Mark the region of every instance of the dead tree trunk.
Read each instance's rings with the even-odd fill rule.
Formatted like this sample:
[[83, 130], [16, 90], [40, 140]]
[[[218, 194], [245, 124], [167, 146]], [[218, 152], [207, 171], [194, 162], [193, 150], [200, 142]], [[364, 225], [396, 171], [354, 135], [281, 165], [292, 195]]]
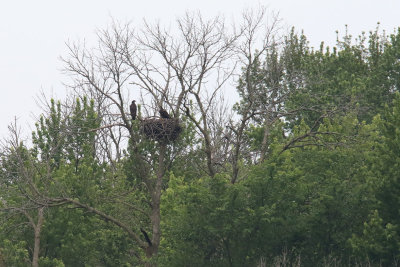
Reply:
[[[154, 186], [154, 189], [151, 196], [152, 198], [152, 206], [150, 218], [152, 226], [152, 235], [151, 242], [145, 250], [147, 259], [151, 259], [158, 253], [158, 249], [160, 244], [161, 236], [161, 228], [160, 224], [161, 220], [160, 207], [162, 187], [162, 181], [164, 176], [165, 170], [165, 162], [166, 142], [160, 142], [159, 146], [158, 169], [156, 179]], [[146, 263], [145, 267], [146, 266], [155, 266], [154, 263]]]
[[40, 236], [42, 227], [44, 220], [44, 207], [40, 207], [38, 210], [38, 214], [37, 223], [32, 225], [34, 229], [34, 245], [32, 261], [32, 267], [39, 267], [39, 262], [40, 242]]

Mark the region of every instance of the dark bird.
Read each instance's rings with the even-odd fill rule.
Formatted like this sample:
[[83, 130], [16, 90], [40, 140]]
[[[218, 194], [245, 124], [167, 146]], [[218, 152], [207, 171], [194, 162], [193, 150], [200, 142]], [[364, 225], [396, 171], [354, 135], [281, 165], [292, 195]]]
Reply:
[[170, 116], [166, 110], [164, 110], [161, 106], [159, 112], [161, 117], [163, 118], [170, 119]]
[[135, 120], [136, 119], [137, 111], [137, 107], [135, 103], [135, 100], [133, 100], [130, 106], [130, 111], [132, 118], [132, 120]]

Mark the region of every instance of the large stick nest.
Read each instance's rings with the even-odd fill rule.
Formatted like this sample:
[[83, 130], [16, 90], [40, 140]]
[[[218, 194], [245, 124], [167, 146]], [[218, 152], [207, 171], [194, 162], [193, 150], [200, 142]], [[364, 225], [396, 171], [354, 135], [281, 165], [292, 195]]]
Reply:
[[158, 140], [156, 141], [168, 142], [175, 141], [178, 137], [182, 130], [181, 126], [179, 124], [179, 120], [172, 118], [147, 118], [142, 121], [141, 126], [142, 131], [148, 138]]

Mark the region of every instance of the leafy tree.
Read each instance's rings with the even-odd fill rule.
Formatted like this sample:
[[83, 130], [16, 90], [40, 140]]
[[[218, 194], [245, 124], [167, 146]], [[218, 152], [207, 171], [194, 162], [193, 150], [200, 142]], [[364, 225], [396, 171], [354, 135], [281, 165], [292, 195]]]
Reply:
[[377, 209], [373, 210], [369, 216], [369, 220], [364, 223], [364, 228], [362, 234], [358, 235], [354, 235], [350, 241], [355, 251], [359, 257], [367, 257], [376, 262], [382, 262], [387, 265], [391, 264], [399, 258], [400, 239], [399, 234], [400, 216], [398, 208], [399, 202], [399, 173], [398, 169], [399, 163], [399, 148], [400, 97], [397, 91], [391, 107], [386, 106], [382, 115], [375, 118], [375, 122], [378, 126], [381, 135], [375, 146], [374, 161], [370, 166], [379, 180], [377, 182], [376, 197], [378, 201]]

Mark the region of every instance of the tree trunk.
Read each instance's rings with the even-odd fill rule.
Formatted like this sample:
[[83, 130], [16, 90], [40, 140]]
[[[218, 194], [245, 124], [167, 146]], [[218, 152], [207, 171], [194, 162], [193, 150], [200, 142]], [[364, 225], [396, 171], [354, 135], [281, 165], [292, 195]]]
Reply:
[[236, 140], [235, 144], [234, 153], [232, 157], [232, 177], [231, 182], [233, 185], [236, 181], [238, 177], [239, 172], [239, 168], [238, 164], [240, 151], [242, 142], [243, 132], [246, 126], [246, 123], [248, 118], [247, 116], [248, 110], [246, 110], [245, 114], [246, 114], [244, 119], [242, 119], [241, 124], [238, 130], [239, 131], [235, 131], [236, 135]]
[[212, 177], [214, 177], [216, 172], [215, 171], [212, 158], [213, 157], [212, 152], [211, 142], [210, 142], [208, 137], [204, 138], [206, 139], [205, 146], [206, 146], [205, 151], [207, 159], [207, 164], [209, 175]]
[[[154, 191], [152, 193], [152, 209], [150, 218], [152, 225], [152, 234], [151, 243], [145, 250], [147, 259], [150, 259], [157, 255], [161, 237], [161, 230], [160, 223], [161, 219], [160, 208], [160, 204], [162, 189], [162, 181], [165, 171], [165, 163], [164, 165], [165, 158], [166, 144], [161, 142], [160, 144], [159, 157], [159, 162], [156, 182], [154, 187]], [[157, 266], [153, 263], [146, 263], [145, 266], [148, 267], [152, 267]]]
[[38, 209], [38, 217], [36, 225], [34, 227], [34, 245], [32, 261], [32, 267], [39, 267], [39, 261], [40, 243], [40, 238], [41, 228], [43, 224], [44, 220], [44, 214], [43, 216], [44, 208], [45, 207], [42, 207]]
[[261, 146], [261, 153], [259, 162], [262, 163], [265, 159], [268, 147], [268, 141], [270, 133], [270, 123], [266, 122], [264, 128], [264, 134]]

